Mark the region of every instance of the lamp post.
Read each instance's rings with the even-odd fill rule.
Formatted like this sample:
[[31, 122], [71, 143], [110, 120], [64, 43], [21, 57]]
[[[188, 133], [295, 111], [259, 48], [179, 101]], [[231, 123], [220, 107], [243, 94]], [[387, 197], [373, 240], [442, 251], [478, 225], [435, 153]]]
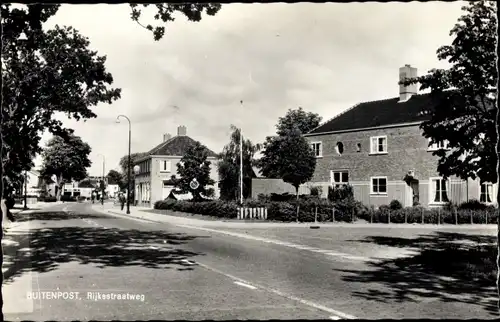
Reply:
[[103, 206], [104, 202], [105, 184], [105, 156], [102, 154], [97, 154], [103, 157], [103, 162], [102, 167], [103, 165], [102, 172], [102, 177], [101, 194], [101, 203]]
[[24, 210], [27, 210], [28, 209], [27, 204], [27, 171], [25, 171], [24, 176]]
[[[240, 202], [243, 207], [243, 143], [242, 132], [242, 128], [240, 128]], [[242, 105], [243, 108], [243, 102], [244, 101], [240, 100], [240, 104]]]
[[[136, 179], [135, 181], [137, 175], [139, 174], [140, 170], [140, 169], [139, 165], [135, 165], [133, 168], [134, 174], [134, 201], [135, 199], [136, 198], [138, 198], [138, 189], [136, 189], [136, 184], [137, 186]], [[136, 206], [138, 205], [134, 202], [134, 205]], [[138, 199], [137, 200], [138, 202]]]
[[127, 185], [128, 183], [127, 190], [127, 209], [126, 214], [130, 214], [130, 187], [131, 167], [131, 122], [129, 118], [127, 116], [123, 115], [118, 115], [116, 121], [118, 123], [120, 123], [120, 117], [121, 117], [125, 118], [128, 122], [129, 127], [128, 136], [128, 180]]

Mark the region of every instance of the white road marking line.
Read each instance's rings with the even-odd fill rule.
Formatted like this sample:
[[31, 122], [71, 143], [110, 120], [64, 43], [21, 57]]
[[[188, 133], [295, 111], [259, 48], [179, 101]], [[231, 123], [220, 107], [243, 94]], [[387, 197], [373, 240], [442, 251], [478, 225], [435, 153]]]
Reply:
[[341, 318], [337, 316], [330, 316], [329, 318], [333, 320], [340, 320]]
[[246, 234], [235, 233], [227, 231], [187, 225], [180, 224], [176, 224], [176, 226], [207, 231], [212, 232], [224, 234], [236, 237], [259, 241], [293, 248], [298, 249], [307, 250], [318, 253], [323, 253], [330, 256], [334, 256], [356, 261], [366, 261], [370, 260], [370, 258], [352, 255], [350, 254], [335, 252], [331, 250], [323, 250], [304, 245], [300, 245], [282, 241], [263, 238]]
[[250, 285], [257, 288], [267, 291], [267, 292], [276, 294], [280, 296], [300, 303], [317, 309], [340, 317], [346, 319], [357, 319], [355, 316], [347, 314], [325, 306], [303, 299], [290, 295], [284, 293], [278, 290], [273, 289], [265, 287], [261, 285], [254, 283], [250, 283], [247, 281], [232, 275], [226, 273], [202, 263], [197, 262], [198, 265], [205, 268], [209, 270], [228, 277], [234, 280], [243, 284]]
[[251, 285], [247, 284], [237, 281], [234, 282], [234, 283], [241, 286], [246, 287], [250, 289], [257, 289], [257, 288]]

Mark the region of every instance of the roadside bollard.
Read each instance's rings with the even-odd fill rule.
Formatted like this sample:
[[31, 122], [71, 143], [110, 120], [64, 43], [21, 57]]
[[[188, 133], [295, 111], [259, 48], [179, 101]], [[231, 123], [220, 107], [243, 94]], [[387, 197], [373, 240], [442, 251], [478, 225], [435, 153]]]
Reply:
[[473, 223], [473, 213], [474, 212], [470, 211], [470, 221], [472, 225]]
[[441, 212], [439, 207], [438, 210], [438, 219], [437, 224], [440, 225], [441, 217]]
[[457, 226], [458, 224], [458, 222], [457, 209], [454, 209], [455, 223]]
[[404, 215], [404, 221], [406, 225], [407, 223], [407, 214], [405, 210]]
[[317, 207], [315, 207], [315, 217], [314, 222], [317, 223]]
[[335, 222], [335, 208], [332, 208], [332, 222]]
[[424, 209], [422, 209], [421, 223], [424, 224]]
[[389, 209], [388, 214], [388, 224], [392, 223], [391, 222], [391, 216], [390, 218], [391, 214], [391, 212]]
[[486, 213], [486, 224], [488, 224], [488, 211], [484, 212]]

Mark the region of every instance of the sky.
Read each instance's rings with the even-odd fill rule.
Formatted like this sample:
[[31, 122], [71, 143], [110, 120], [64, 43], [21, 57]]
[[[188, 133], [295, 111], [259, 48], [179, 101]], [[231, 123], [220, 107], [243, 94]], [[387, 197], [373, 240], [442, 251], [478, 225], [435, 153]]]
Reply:
[[[447, 67], [446, 62], [437, 61], [436, 49], [451, 42], [450, 31], [461, 14], [462, 2], [434, 2], [320, 3], [224, 4], [216, 16], [204, 16], [201, 22], [189, 22], [181, 16], [167, 26], [165, 38], [154, 42], [152, 34], [131, 20], [129, 4], [63, 5], [47, 24], [47, 28], [56, 25], [71, 25], [90, 40], [92, 49], [107, 57], [106, 68], [114, 77], [113, 87], [122, 88], [122, 98], [112, 104], [102, 104], [92, 108], [98, 118], [78, 122], [59, 117], [92, 147], [90, 175], [102, 175], [104, 155], [106, 173], [111, 169], [119, 169], [118, 162], [128, 151], [128, 126], [126, 121], [116, 124], [116, 117], [121, 114], [128, 116], [132, 124], [132, 152], [144, 152], [162, 142], [164, 133], [176, 135], [179, 124], [186, 126], [188, 135], [217, 153], [228, 143], [231, 123], [242, 128], [243, 135], [255, 143], [264, 141], [266, 136], [275, 134], [277, 120], [289, 110], [301, 107], [308, 111], [320, 114], [325, 121], [360, 102], [397, 97], [399, 93], [399, 67], [409, 64], [417, 68], [419, 76], [434, 68]], [[152, 16], [142, 18], [144, 23], [153, 21]], [[43, 134], [42, 145], [51, 137]], [[38, 157], [35, 163], [40, 167], [42, 159]]]

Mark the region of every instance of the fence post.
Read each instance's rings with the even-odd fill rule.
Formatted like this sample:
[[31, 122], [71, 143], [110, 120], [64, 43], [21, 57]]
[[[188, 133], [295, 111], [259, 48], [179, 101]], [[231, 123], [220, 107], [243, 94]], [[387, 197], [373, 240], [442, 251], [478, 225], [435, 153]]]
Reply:
[[354, 207], [351, 211], [351, 223], [354, 223]]
[[317, 207], [315, 207], [315, 218], [314, 222], [317, 223]]
[[373, 213], [374, 213], [373, 209], [370, 209], [370, 223], [373, 223]]
[[422, 214], [421, 223], [424, 224], [424, 213], [425, 211], [422, 207]]
[[391, 213], [390, 209], [388, 212], [388, 224], [392, 223], [391, 222], [391, 217], [390, 219]]
[[454, 209], [455, 220], [455, 224], [458, 225], [458, 222], [457, 209]]
[[472, 225], [473, 223], [473, 213], [474, 212], [470, 211], [470, 219]]
[[332, 207], [332, 222], [335, 222], [335, 209], [336, 208]]
[[486, 210], [485, 214], [486, 212], [486, 226], [488, 223], [488, 210]]
[[442, 209], [438, 208], [438, 220], [437, 224], [440, 225], [441, 214], [441, 210]]
[[405, 210], [404, 215], [404, 223], [407, 224], [407, 213]]

